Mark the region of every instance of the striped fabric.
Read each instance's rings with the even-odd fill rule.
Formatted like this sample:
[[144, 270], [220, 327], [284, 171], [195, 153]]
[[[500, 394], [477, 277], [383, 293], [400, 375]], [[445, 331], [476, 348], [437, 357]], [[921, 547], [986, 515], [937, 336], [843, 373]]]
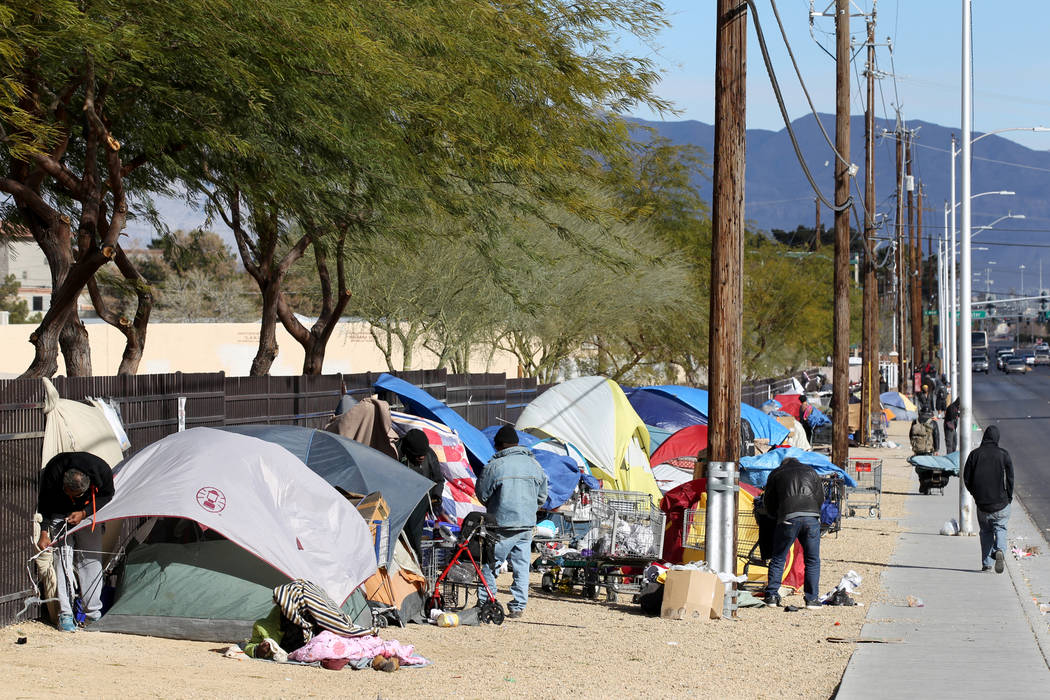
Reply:
[[321, 588], [312, 582], [301, 579], [296, 579], [289, 583], [275, 587], [273, 592], [274, 602], [281, 610], [284, 617], [303, 630], [304, 641], [309, 641], [317, 630], [326, 630], [342, 636], [352, 637], [376, 633], [374, 629], [358, 628], [340, 609]]
[[461, 524], [463, 518], [472, 511], [485, 512], [485, 508], [480, 504], [475, 495], [475, 487], [476, 477], [470, 465], [465, 446], [455, 432], [445, 425], [426, 419], [394, 411], [390, 411], [394, 429], [400, 436], [412, 429], [419, 429], [427, 436], [430, 447], [434, 450], [446, 481], [442, 497], [442, 519], [457, 525]]

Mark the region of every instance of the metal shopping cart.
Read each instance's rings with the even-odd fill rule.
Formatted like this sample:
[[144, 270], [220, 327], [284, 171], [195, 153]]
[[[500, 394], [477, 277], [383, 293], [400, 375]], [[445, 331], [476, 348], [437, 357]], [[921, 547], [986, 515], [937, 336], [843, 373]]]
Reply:
[[[482, 513], [471, 513], [464, 520], [458, 537], [439, 540], [426, 540], [422, 541], [421, 566], [427, 582], [429, 596], [425, 605], [426, 611], [437, 608], [447, 611], [456, 611], [468, 608], [472, 600], [479, 606], [479, 622], [501, 625], [505, 617], [505, 610], [495, 597], [496, 591], [488, 586], [480, 568], [483, 562], [491, 557], [491, 536], [487, 531]], [[481, 600], [480, 592], [483, 587], [486, 592], [486, 600]]]
[[877, 458], [849, 458], [846, 472], [856, 481], [856, 486], [847, 489], [846, 507], [849, 517], [855, 517], [859, 509], [867, 508], [869, 517], [881, 518], [882, 466], [882, 460]]
[[825, 498], [821, 513], [821, 534], [838, 533], [841, 529], [841, 519], [847, 502], [845, 481], [839, 476], [834, 474], [821, 476]]
[[[760, 577], [750, 570], [759, 567], [765, 567], [767, 563], [761, 556], [759, 544], [759, 525], [752, 510], [740, 509], [738, 513], [736, 547], [739, 572], [749, 578], [738, 586], [741, 588], [754, 591], [764, 588], [767, 575], [763, 572]], [[700, 552], [696, 558], [705, 559], [706, 537], [706, 508], [693, 508], [684, 510], [682, 537], [683, 548]]]
[[608, 602], [617, 602], [620, 593], [636, 593], [641, 591], [641, 573], [634, 570], [659, 560], [663, 550], [664, 516], [648, 493], [602, 490], [589, 493], [590, 527], [570, 554], [559, 556], [542, 553], [532, 567], [542, 572], [541, 587], [546, 592], [572, 593], [577, 587], [586, 598], [597, 599], [604, 589]]

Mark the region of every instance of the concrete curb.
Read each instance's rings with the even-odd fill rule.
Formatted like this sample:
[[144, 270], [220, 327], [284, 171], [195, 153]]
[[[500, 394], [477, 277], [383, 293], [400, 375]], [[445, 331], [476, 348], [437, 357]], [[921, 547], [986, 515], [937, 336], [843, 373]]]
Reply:
[[[1009, 574], [1020, 604], [1048, 668], [1050, 670], [1050, 624], [1047, 617], [1039, 611], [1033, 599], [1039, 596], [1032, 588], [1033, 576], [1026, 576], [1026, 569], [1030, 570], [1032, 566], [1025, 566], [1026, 560], [1016, 560], [1011, 553], [1006, 553], [1006, 567]], [[1017, 514], [1021, 517], [1012, 517], [1008, 535], [1008, 541], [1019, 539], [1027, 540], [1040, 546], [1043, 557], [1050, 556], [1047, 546], [1047, 541], [1032, 520], [1020, 499], [1015, 498]], [[1050, 566], [1042, 564], [1034, 568], [1050, 570]]]

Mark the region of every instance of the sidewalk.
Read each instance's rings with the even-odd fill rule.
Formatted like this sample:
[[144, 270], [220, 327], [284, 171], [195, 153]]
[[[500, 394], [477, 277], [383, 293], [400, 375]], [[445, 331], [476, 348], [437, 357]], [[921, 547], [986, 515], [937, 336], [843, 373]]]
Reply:
[[[858, 643], [835, 696], [839, 700], [896, 697], [982, 697], [1045, 698], [1050, 692], [1050, 672], [1046, 663], [1050, 652], [1049, 616], [1041, 615], [1037, 603], [1050, 601], [1050, 549], [1021, 506], [1015, 499], [1009, 525], [1010, 544], [1037, 545], [1042, 555], [1018, 561], [1008, 552], [1006, 573], [999, 575], [980, 572], [979, 542], [976, 536], [940, 536], [938, 531], [946, 520], [958, 517], [958, 480], [952, 479], [942, 495], [917, 496], [917, 479], [913, 478], [913, 495], [907, 496], [897, 547], [881, 578], [884, 601], [870, 606], [861, 637], [902, 640], [898, 643]], [[907, 607], [908, 595], [923, 599], [924, 607]]]

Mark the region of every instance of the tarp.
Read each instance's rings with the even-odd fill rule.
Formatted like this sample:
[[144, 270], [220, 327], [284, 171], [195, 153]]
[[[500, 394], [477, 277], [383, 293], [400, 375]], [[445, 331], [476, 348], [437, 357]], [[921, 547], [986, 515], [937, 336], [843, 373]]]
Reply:
[[708, 425], [694, 425], [682, 429], [676, 432], [661, 445], [651, 456], [650, 463], [654, 466], [671, 460], [678, 457], [697, 457], [702, 450], [706, 450], [708, 443]]
[[940, 469], [958, 475], [959, 471], [958, 456], [958, 451], [943, 455], [914, 455], [908, 458], [908, 462], [917, 468], [934, 469]]
[[[302, 578], [315, 582], [339, 603], [345, 602], [355, 588], [377, 569], [369, 529], [360, 514], [349, 502], [285, 448], [251, 437], [209, 428], [196, 428], [167, 436], [123, 462], [114, 475], [115, 497], [97, 512], [97, 522], [154, 516], [190, 519], [230, 540], [290, 579]], [[90, 517], [80, 527], [90, 525]]]
[[[530, 448], [535, 458], [543, 469], [548, 479], [548, 498], [541, 508], [545, 510], [552, 510], [567, 502], [573, 494], [581, 479], [591, 488], [600, 488], [600, 483], [590, 475], [582, 473], [577, 462], [567, 456], [545, 448], [549, 443], [523, 431], [517, 431], [519, 445]], [[501, 426], [490, 426], [482, 431], [486, 438], [492, 440]]]
[[661, 492], [665, 494], [681, 485], [693, 480], [695, 463], [679, 457], [672, 462], [662, 462], [652, 466], [654, 477]]
[[891, 391], [880, 394], [879, 398], [882, 404], [891, 408], [900, 408], [915, 413], [918, 409], [916, 405], [905, 395], [895, 391]]
[[610, 489], [648, 493], [658, 500], [661, 496], [649, 464], [649, 434], [642, 420], [634, 410], [621, 389], [615, 382], [600, 376], [592, 376], [569, 380], [548, 389], [525, 407], [514, 427], [519, 430], [556, 438], [577, 448], [590, 464], [595, 475]]
[[673, 433], [688, 426], [699, 424], [706, 425], [708, 421], [706, 414], [697, 411], [669, 396], [635, 388], [624, 390], [632, 406], [645, 423]]
[[[659, 506], [667, 515], [664, 545], [664, 559], [672, 563], [705, 558], [704, 549], [684, 548], [682, 534], [685, 525], [685, 509], [698, 509], [689, 525], [692, 531], [699, 533], [703, 531], [703, 520], [706, 516], [706, 478], [689, 481], [665, 494]], [[753, 502], [761, 491], [750, 485], [742, 483], [738, 495], [738, 511], [737, 530], [738, 542], [746, 543], [738, 549], [738, 573], [743, 573], [745, 558], [758, 536], [758, 525], [754, 515]], [[784, 568], [783, 585], [800, 590], [804, 581], [804, 565], [800, 544], [796, 541], [789, 554]], [[768, 580], [768, 570], [763, 565], [750, 564], [747, 571], [749, 580], [755, 581]], [[746, 548], [748, 552], [739, 553]]]
[[[787, 436], [787, 430], [764, 412], [747, 404], [741, 404], [741, 417], [751, 425], [755, 439], [763, 438], [768, 440], [770, 445], [780, 445]], [[708, 407], [708, 392], [698, 388], [674, 385], [661, 385], [657, 386], [643, 387], [638, 391], [653, 393], [669, 397], [705, 416], [709, 416]]]
[[740, 459], [740, 475], [741, 481], [760, 488], [764, 488], [770, 472], [779, 466], [784, 459], [793, 458], [804, 464], [812, 465], [819, 475], [834, 474], [842, 477], [846, 485], [852, 487], [856, 486], [855, 481], [842, 469], [836, 465], [825, 455], [792, 447], [774, 449], [764, 454]]
[[265, 440], [282, 446], [297, 457], [316, 474], [333, 486], [346, 492], [366, 495], [380, 491], [389, 508], [389, 545], [378, 564], [385, 565], [393, 555], [398, 537], [411, 514], [421, 500], [427, 497], [434, 483], [397, 461], [368, 446], [334, 433], [294, 425], [245, 425], [222, 428], [224, 430]]
[[391, 417], [395, 431], [402, 436], [413, 428], [421, 430], [427, 437], [429, 445], [434, 451], [446, 481], [442, 495], [442, 516], [448, 521], [458, 525], [466, 515], [472, 512], [484, 512], [485, 509], [475, 495], [476, 476], [469, 462], [466, 449], [459, 436], [446, 426], [434, 421], [391, 410]]
[[444, 403], [432, 396], [424, 390], [387, 373], [382, 373], [375, 382], [374, 387], [396, 394], [400, 398], [409, 414], [435, 421], [445, 426], [458, 436], [466, 448], [475, 468], [482, 466], [490, 460], [495, 451], [490, 440], [486, 439], [482, 432]]
[[789, 434], [783, 443], [787, 446], [794, 447], [807, 451], [811, 450], [812, 446], [806, 436], [804, 428], [801, 423], [790, 415], [781, 411], [775, 411], [770, 415], [773, 415], [779, 423], [789, 430]]
[[397, 436], [392, 427], [388, 403], [373, 396], [366, 397], [358, 401], [347, 395], [342, 395], [336, 413], [325, 427], [326, 431], [338, 434], [344, 437], [369, 446], [394, 459], [398, 457], [395, 447]]
[[[775, 400], [781, 403], [781, 410], [794, 418], [798, 418], [800, 405], [800, 394], [781, 394], [775, 396]], [[810, 416], [810, 423], [811, 427], [816, 427], [827, 424], [832, 424], [830, 419], [814, 405], [813, 410]]]
[[674, 431], [664, 429], [647, 423], [646, 427], [650, 435], [650, 447], [651, 451], [654, 451], [660, 447], [664, 441], [672, 435]]
[[42, 378], [45, 391], [43, 410], [46, 418], [41, 457], [41, 469], [53, 457], [61, 452], [74, 451], [88, 452], [97, 456], [113, 467], [123, 459], [123, 453], [112, 426], [101, 409], [81, 402], [61, 398], [50, 380]]

